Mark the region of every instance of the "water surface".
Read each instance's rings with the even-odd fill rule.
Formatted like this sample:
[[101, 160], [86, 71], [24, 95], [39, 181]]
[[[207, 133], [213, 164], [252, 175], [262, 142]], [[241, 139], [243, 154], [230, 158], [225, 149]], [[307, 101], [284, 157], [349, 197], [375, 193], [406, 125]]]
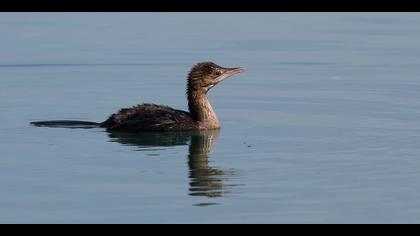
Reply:
[[[420, 63], [420, 15], [416, 13], [0, 13], [0, 113], [0, 223], [11, 223], [420, 223], [420, 218]], [[187, 110], [184, 92], [186, 75], [193, 64], [204, 60], [211, 60], [223, 66], [245, 66], [246, 73], [235, 76], [212, 89], [210, 98], [222, 124], [222, 130], [214, 132], [135, 135], [109, 133], [101, 129], [55, 129], [31, 127], [28, 122], [55, 119], [102, 121], [118, 109], [144, 102], [153, 102]]]

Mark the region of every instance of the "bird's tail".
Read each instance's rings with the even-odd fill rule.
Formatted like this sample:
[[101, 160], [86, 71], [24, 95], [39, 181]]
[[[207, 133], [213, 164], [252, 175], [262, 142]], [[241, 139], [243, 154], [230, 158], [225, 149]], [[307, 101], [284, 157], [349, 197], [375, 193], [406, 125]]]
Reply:
[[39, 127], [59, 128], [85, 128], [83, 129], [97, 128], [102, 127], [100, 123], [85, 121], [64, 120], [54, 120], [52, 121], [46, 121], [32, 122], [29, 124]]

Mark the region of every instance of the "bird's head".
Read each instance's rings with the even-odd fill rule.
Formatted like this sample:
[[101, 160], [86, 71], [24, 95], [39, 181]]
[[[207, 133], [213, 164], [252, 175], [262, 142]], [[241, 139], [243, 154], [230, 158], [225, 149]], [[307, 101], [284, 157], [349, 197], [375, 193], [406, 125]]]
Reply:
[[206, 93], [213, 87], [222, 81], [231, 76], [235, 74], [243, 72], [245, 70], [241, 67], [229, 68], [225, 68], [218, 65], [212, 62], [202, 62], [195, 65], [191, 70], [188, 76], [188, 81], [187, 88], [189, 92], [194, 91]]

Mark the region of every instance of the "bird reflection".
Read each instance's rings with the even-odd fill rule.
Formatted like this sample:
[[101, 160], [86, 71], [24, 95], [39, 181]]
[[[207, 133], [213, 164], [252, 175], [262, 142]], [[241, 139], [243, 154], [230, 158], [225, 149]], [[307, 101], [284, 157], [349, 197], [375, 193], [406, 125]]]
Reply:
[[179, 132], [150, 133], [132, 134], [120, 132], [110, 132], [109, 135], [112, 141], [127, 145], [137, 146], [142, 149], [147, 149], [153, 147], [163, 147], [183, 145], [189, 145], [188, 154], [189, 178], [190, 182], [189, 195], [193, 196], [220, 197], [229, 192], [226, 188], [233, 185], [228, 185], [224, 183], [228, 177], [234, 175], [233, 170], [224, 170], [214, 167], [209, 166], [209, 154], [212, 150], [219, 136], [220, 130], [207, 130], [203, 131]]

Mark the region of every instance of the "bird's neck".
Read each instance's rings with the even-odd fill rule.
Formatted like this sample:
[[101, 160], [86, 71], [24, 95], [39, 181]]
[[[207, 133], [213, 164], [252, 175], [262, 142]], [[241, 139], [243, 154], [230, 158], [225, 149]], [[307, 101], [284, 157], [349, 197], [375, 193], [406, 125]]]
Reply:
[[218, 119], [208, 99], [207, 94], [201, 91], [188, 91], [188, 105], [191, 116], [203, 129], [215, 129], [220, 128], [220, 124]]

